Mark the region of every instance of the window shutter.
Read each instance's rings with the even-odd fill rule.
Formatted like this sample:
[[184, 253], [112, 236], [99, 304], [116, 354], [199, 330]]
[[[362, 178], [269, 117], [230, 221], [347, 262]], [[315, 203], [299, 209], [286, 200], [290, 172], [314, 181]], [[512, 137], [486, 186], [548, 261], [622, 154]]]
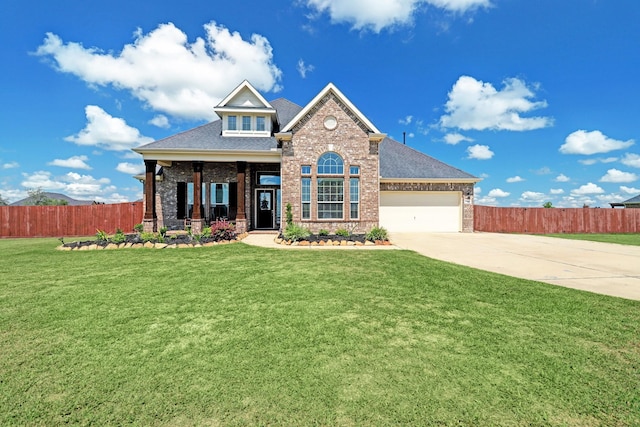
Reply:
[[177, 200], [176, 204], [177, 208], [177, 219], [183, 219], [186, 217], [185, 213], [187, 201], [187, 182], [177, 182], [177, 190], [176, 192], [177, 196]]
[[237, 216], [237, 182], [229, 182], [229, 220], [235, 220]]

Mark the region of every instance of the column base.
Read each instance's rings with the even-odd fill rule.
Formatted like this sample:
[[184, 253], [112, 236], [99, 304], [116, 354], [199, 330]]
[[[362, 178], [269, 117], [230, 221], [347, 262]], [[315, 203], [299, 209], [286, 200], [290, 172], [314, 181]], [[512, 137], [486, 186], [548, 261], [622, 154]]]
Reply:
[[151, 233], [157, 232], [157, 219], [143, 219], [143, 231], [146, 232], [153, 232]]
[[238, 234], [242, 234], [246, 232], [247, 232], [247, 220], [245, 219], [236, 219], [235, 225], [236, 233]]
[[205, 220], [201, 219], [192, 219], [191, 222], [191, 233], [195, 235], [196, 234], [201, 234], [203, 230], [205, 222]]

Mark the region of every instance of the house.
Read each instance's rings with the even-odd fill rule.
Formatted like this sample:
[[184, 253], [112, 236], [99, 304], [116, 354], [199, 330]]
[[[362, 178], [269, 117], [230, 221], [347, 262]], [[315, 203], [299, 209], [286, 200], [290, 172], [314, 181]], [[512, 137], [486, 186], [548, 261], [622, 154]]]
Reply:
[[610, 203], [611, 207], [614, 208], [618, 207], [627, 208], [640, 208], [640, 195], [639, 195], [625, 201], [616, 203]]
[[315, 232], [324, 229], [334, 233], [339, 227], [361, 233], [380, 225], [391, 231], [473, 231], [473, 207], [474, 185], [479, 179], [387, 137], [331, 82], [303, 107], [282, 98], [268, 102], [248, 81], [244, 81], [214, 108], [220, 119], [190, 130], [138, 147], [134, 151], [142, 155], [145, 163], [144, 188], [144, 230], [155, 230], [161, 225], [175, 230], [190, 222], [193, 231], [198, 232], [211, 221], [222, 218], [235, 222], [238, 231], [281, 229], [288, 203], [292, 208], [293, 221]]

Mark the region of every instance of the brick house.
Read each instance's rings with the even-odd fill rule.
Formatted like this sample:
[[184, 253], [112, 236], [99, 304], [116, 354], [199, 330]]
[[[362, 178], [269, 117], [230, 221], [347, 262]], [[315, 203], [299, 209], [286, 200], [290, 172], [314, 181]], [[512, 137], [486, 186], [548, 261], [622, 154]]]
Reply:
[[325, 229], [331, 232], [342, 227], [362, 234], [378, 224], [392, 231], [473, 231], [473, 202], [474, 186], [479, 179], [386, 137], [333, 85], [329, 84], [303, 108], [283, 98], [268, 102], [249, 82], [244, 81], [213, 109], [221, 119], [204, 125], [133, 149], [143, 156], [145, 165], [144, 186], [144, 230], [155, 230], [161, 225], [175, 230], [189, 223], [195, 233], [211, 221], [222, 218], [235, 222], [238, 231], [282, 229], [286, 204], [292, 205], [293, 221], [315, 232]]

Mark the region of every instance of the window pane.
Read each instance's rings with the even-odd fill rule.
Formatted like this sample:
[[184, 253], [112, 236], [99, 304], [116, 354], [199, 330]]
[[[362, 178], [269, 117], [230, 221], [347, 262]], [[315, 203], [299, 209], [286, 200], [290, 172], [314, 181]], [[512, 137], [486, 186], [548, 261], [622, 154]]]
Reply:
[[324, 154], [319, 158], [318, 163], [318, 174], [325, 174], [340, 175], [344, 173], [344, 164], [342, 159], [337, 153], [329, 152]]
[[339, 219], [343, 218], [344, 186], [344, 181], [340, 178], [318, 178], [318, 193], [317, 197], [318, 205], [318, 219]]
[[228, 130], [237, 130], [237, 123], [236, 116], [228, 116]]
[[350, 166], [350, 174], [353, 175], [359, 175], [359, 166]]
[[311, 166], [309, 165], [302, 165], [301, 168], [301, 174], [304, 175], [310, 175], [311, 173]]
[[263, 116], [258, 116], [256, 119], [256, 130], [259, 131], [264, 131], [265, 129], [265, 117]]
[[309, 219], [311, 218], [310, 209], [310, 203], [303, 203], [302, 206], [302, 219]]
[[359, 218], [358, 214], [359, 210], [359, 204], [357, 203], [351, 203], [350, 206], [350, 219], [357, 219]]
[[251, 117], [249, 116], [242, 116], [242, 130], [245, 131], [250, 131], [251, 129]]
[[302, 202], [310, 202], [311, 200], [311, 179], [309, 178], [302, 178], [301, 184], [301, 192]]
[[259, 173], [258, 176], [259, 185], [273, 185], [271, 186], [280, 185], [281, 183], [281, 178], [279, 175], [275, 175], [267, 173]]

